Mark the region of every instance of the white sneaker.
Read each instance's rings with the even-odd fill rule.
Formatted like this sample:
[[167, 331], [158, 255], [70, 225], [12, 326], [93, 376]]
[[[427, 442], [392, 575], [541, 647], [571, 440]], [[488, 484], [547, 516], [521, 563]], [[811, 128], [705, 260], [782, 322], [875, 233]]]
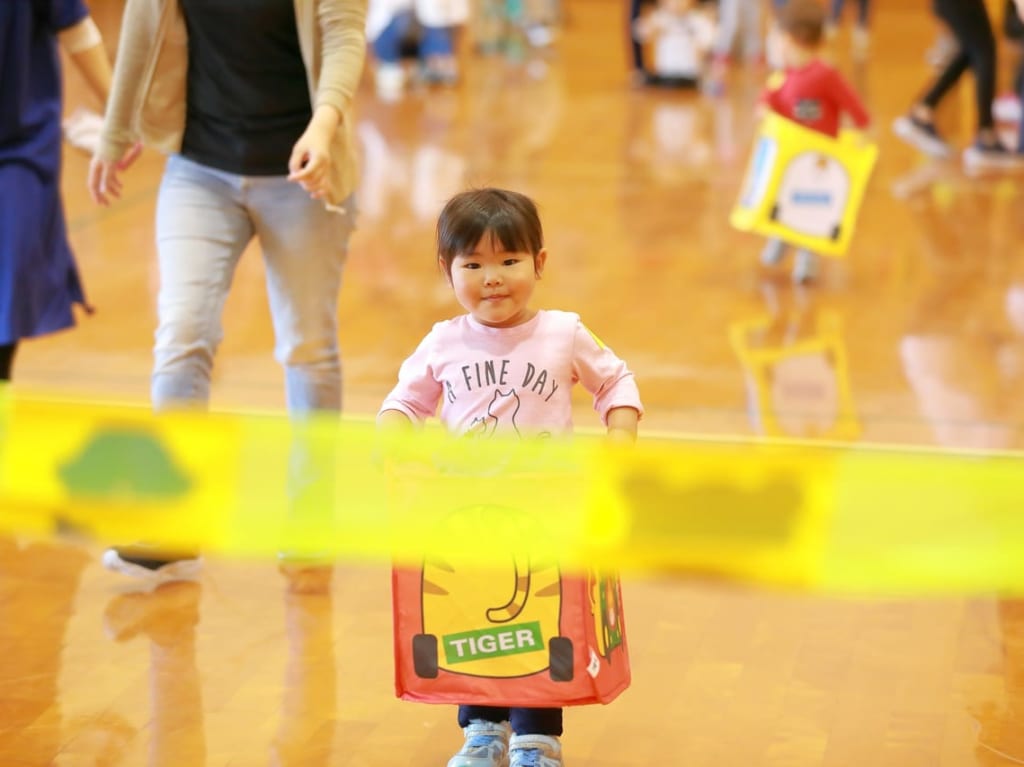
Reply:
[[977, 174], [989, 171], [1019, 171], [1024, 170], [1024, 156], [1008, 150], [1000, 146], [996, 148], [987, 148], [975, 144], [964, 150], [963, 155], [964, 169], [970, 174]]
[[483, 720], [474, 720], [464, 729], [465, 741], [460, 751], [449, 760], [448, 767], [509, 767], [509, 741], [511, 734], [511, 728], [508, 722], [495, 723]]
[[103, 552], [102, 564], [108, 570], [126, 575], [154, 585], [158, 585], [175, 581], [186, 581], [198, 579], [201, 571], [201, 559], [196, 556], [172, 557], [163, 552], [141, 547], [120, 548], [112, 547]]
[[952, 154], [952, 149], [938, 134], [933, 126], [917, 121], [907, 116], [903, 116], [896, 119], [893, 124], [893, 131], [897, 136], [924, 153], [937, 158], [949, 158]]
[[555, 736], [528, 735], [513, 735], [510, 742], [510, 767], [563, 767], [560, 740]]
[[1014, 94], [1005, 94], [994, 99], [992, 107], [993, 115], [994, 119], [998, 122], [1007, 123], [1019, 123], [1022, 118], [1022, 106], [1019, 97]]
[[405, 70], [401, 64], [379, 63], [375, 71], [375, 82], [377, 95], [384, 101], [394, 101], [399, 99], [404, 91], [406, 80]]

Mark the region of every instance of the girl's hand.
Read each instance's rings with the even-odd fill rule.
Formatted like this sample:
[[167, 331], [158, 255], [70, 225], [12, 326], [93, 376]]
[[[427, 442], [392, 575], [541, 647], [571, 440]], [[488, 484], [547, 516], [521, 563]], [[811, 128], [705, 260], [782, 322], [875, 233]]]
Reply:
[[331, 143], [338, 126], [339, 113], [331, 107], [322, 106], [317, 109], [305, 131], [294, 146], [288, 163], [289, 171], [288, 180], [299, 183], [313, 199], [322, 199], [327, 196], [329, 189], [329, 173], [332, 161], [330, 153]]
[[131, 166], [141, 153], [142, 149], [142, 142], [137, 142], [129, 148], [121, 159], [116, 161], [103, 160], [97, 156], [93, 157], [90, 163], [87, 182], [90, 195], [95, 203], [105, 206], [109, 205], [112, 198], [119, 198], [122, 190], [122, 185], [118, 176], [119, 172]]

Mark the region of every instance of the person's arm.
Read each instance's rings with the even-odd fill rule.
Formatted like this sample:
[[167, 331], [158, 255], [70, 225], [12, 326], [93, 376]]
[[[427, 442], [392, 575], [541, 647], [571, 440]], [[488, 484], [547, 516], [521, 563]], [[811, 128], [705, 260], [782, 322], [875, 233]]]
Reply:
[[642, 416], [643, 410], [634, 376], [625, 363], [578, 319], [573, 348], [573, 363], [574, 371], [584, 389], [593, 394], [595, 410], [602, 415], [609, 437], [616, 441], [634, 441], [636, 436], [637, 423]]
[[442, 395], [442, 386], [435, 378], [433, 370], [436, 353], [438, 326], [434, 327], [421, 341], [412, 354], [404, 360], [400, 367], [396, 384], [382, 402], [378, 415], [378, 426], [392, 426], [398, 423], [397, 418], [401, 418], [417, 427], [435, 415]]
[[112, 78], [112, 68], [104, 46], [100, 32], [91, 16], [86, 16], [80, 22], [58, 33], [58, 40], [77, 70], [81, 73], [87, 84], [99, 100], [104, 110], [109, 96]]
[[145, 67], [151, 50], [156, 43], [154, 35], [153, 5], [136, 0], [127, 0], [124, 7], [121, 32], [99, 146], [90, 164], [87, 185], [92, 198], [97, 204], [106, 205], [119, 196], [122, 188], [117, 172], [130, 166], [141, 152], [141, 146], [133, 126], [133, 117], [140, 99]]
[[377, 426], [382, 430], [392, 432], [398, 432], [411, 431], [413, 426], [411, 419], [402, 411], [391, 409], [385, 409], [378, 413], [376, 420]]
[[614, 443], [632, 443], [636, 441], [640, 414], [635, 408], [626, 406], [612, 408], [607, 415], [606, 421], [608, 438]]
[[321, 56], [318, 89], [314, 99], [312, 120], [293, 148], [289, 161], [289, 179], [298, 183], [315, 199], [324, 199], [329, 193], [330, 170], [333, 159], [330, 154], [333, 139], [358, 89], [365, 60], [366, 44], [365, 32], [366, 0], [316, 0], [316, 13], [321, 39]]
[[341, 124], [342, 114], [336, 107], [323, 103], [315, 109], [307, 128], [293, 147], [288, 163], [289, 173], [288, 179], [300, 184], [315, 200], [325, 198], [329, 191], [329, 172], [331, 164], [330, 148], [335, 134]]
[[849, 114], [856, 126], [863, 131], [870, 123], [870, 116], [859, 96], [838, 72], [833, 72], [833, 82], [830, 89], [836, 96], [842, 112]]
[[768, 110], [785, 115], [786, 111], [783, 107], [781, 99], [781, 90], [787, 79], [787, 74], [783, 71], [776, 70], [771, 73], [767, 79], [765, 86], [759, 98], [756, 109], [758, 118], [763, 118]]

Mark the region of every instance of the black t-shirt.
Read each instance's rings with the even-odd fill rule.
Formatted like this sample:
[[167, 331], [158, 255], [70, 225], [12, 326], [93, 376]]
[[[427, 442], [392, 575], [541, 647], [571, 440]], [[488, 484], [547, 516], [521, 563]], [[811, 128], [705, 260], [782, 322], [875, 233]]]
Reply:
[[217, 169], [242, 175], [286, 175], [291, 148], [309, 123], [311, 112], [308, 83], [299, 45], [293, 0], [180, 0], [189, 35], [187, 113], [182, 154], [192, 160]]

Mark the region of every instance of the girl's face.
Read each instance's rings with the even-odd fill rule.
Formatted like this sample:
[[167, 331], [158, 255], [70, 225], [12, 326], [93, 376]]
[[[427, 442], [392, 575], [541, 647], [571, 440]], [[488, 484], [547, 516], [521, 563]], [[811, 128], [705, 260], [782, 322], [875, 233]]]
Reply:
[[542, 249], [535, 257], [529, 253], [510, 253], [503, 250], [500, 242], [486, 234], [470, 253], [456, 255], [452, 261], [449, 281], [460, 304], [481, 324], [493, 327], [511, 327], [528, 321], [537, 313], [528, 305], [546, 260], [546, 250]]

